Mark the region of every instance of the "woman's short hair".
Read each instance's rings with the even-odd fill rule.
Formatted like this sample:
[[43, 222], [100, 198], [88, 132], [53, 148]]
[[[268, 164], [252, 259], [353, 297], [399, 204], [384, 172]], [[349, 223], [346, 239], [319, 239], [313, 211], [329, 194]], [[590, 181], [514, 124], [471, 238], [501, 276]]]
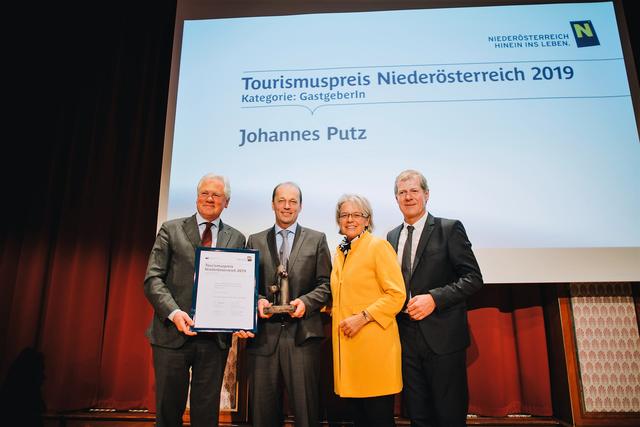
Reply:
[[373, 218], [373, 213], [372, 208], [370, 203], [366, 197], [355, 194], [343, 194], [338, 200], [336, 206], [336, 210], [335, 214], [336, 222], [339, 226], [339, 218], [341, 206], [346, 202], [350, 202], [356, 205], [366, 217], [369, 221], [369, 224], [366, 228], [370, 231], [372, 231], [374, 227]]

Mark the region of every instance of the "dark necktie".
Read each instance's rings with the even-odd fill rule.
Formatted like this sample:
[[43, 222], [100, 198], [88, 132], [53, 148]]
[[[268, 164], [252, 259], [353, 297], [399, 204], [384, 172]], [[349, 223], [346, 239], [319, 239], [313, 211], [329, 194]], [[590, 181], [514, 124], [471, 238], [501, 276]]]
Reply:
[[289, 253], [289, 249], [288, 236], [289, 230], [280, 230], [279, 233], [282, 237], [282, 242], [279, 253], [280, 262], [285, 268], [289, 267], [287, 265]]
[[410, 225], [407, 228], [407, 236], [404, 247], [402, 258], [401, 268], [407, 292], [407, 298], [409, 295], [409, 291], [410, 287], [409, 284], [411, 276], [411, 263], [412, 241], [412, 234], [414, 230], [414, 226]]
[[208, 221], [205, 225], [205, 229], [203, 233], [202, 238], [201, 246], [206, 247], [211, 247], [212, 245], [212, 223]]

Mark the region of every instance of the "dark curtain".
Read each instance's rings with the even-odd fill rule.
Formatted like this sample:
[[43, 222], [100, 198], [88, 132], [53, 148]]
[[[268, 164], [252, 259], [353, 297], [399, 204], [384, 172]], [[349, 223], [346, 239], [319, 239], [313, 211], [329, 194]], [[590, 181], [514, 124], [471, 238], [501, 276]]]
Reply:
[[[14, 391], [29, 370], [43, 369], [43, 377], [35, 377], [33, 388], [43, 384], [43, 395], [48, 411], [71, 410], [93, 407], [153, 408], [153, 380], [149, 346], [143, 334], [152, 314], [142, 292], [142, 280], [155, 233], [175, 8], [175, 0], [49, 4], [36, 19], [25, 20], [29, 6], [5, 18], [20, 21], [23, 31], [13, 36], [23, 38], [10, 64], [11, 120], [18, 131], [5, 134], [4, 146], [11, 145], [15, 153], [2, 156], [2, 180], [5, 196], [4, 217], [0, 231], [0, 379], [16, 401], [27, 398]], [[472, 337], [468, 364], [471, 400], [470, 413], [495, 416], [522, 412], [545, 416], [551, 413], [546, 342], [538, 286], [487, 287], [469, 302]]]
[[[21, 351], [28, 346], [42, 353], [44, 365], [44, 398], [49, 411], [95, 407], [135, 408], [152, 406], [153, 398], [150, 351], [144, 332], [152, 313], [142, 291], [142, 280], [155, 232], [175, 8], [175, 0], [50, 4], [36, 19], [30, 18], [22, 24], [33, 37], [24, 42], [14, 82], [19, 88], [24, 107], [21, 137], [12, 141], [17, 154], [3, 159], [2, 179], [10, 194], [5, 210], [10, 216], [1, 229], [0, 294], [0, 378], [4, 379]], [[30, 16], [26, 8], [13, 18]]]

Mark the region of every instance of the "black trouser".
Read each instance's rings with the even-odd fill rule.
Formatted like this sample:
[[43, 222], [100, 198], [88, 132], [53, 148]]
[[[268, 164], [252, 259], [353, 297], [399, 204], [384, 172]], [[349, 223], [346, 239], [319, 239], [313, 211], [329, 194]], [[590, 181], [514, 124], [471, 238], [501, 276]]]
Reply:
[[395, 395], [385, 395], [381, 396], [360, 398], [348, 398], [352, 414], [355, 427], [395, 427], [394, 412], [394, 399]]
[[398, 320], [402, 349], [403, 396], [412, 427], [465, 427], [468, 407], [468, 392], [466, 368], [466, 350], [440, 355], [432, 351], [419, 328], [418, 323], [410, 320], [407, 316], [399, 316]]

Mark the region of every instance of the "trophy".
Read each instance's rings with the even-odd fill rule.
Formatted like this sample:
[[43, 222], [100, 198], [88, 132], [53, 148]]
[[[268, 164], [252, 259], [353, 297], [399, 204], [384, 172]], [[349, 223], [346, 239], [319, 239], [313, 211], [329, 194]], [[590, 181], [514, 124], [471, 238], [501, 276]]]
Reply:
[[276, 276], [276, 283], [269, 286], [268, 289], [273, 297], [273, 305], [264, 308], [263, 310], [265, 314], [291, 313], [295, 311], [295, 306], [290, 304], [289, 293], [288, 274], [284, 266], [280, 264], [277, 269]]

